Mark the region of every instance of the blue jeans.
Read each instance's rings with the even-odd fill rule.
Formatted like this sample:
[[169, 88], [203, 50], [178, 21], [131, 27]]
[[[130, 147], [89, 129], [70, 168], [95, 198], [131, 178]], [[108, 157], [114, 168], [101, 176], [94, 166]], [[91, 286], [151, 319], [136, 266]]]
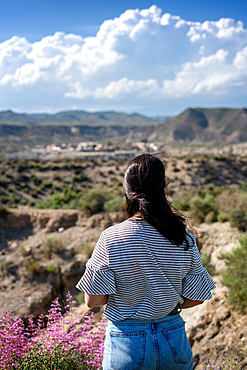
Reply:
[[155, 320], [135, 320], [129, 319], [121, 321], [108, 322], [106, 329], [105, 345], [103, 361], [103, 370], [192, 370], [193, 366], [193, 360], [192, 351], [185, 332], [184, 322], [179, 313], [173, 316], [167, 316], [161, 319]]

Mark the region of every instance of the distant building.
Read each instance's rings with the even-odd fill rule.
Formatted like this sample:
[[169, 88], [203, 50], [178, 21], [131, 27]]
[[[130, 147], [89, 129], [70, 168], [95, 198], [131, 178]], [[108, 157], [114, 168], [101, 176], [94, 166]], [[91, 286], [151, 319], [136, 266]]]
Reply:
[[82, 142], [78, 144], [77, 149], [79, 151], [94, 151], [96, 147], [97, 143], [95, 142]]
[[62, 149], [60, 145], [56, 144], [51, 144], [47, 146], [46, 145], [46, 150], [60, 151]]

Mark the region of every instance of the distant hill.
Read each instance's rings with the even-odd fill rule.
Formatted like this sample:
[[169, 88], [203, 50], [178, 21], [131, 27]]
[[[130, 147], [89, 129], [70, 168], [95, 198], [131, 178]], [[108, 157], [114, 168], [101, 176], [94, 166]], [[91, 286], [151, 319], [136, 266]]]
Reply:
[[9, 110], [0, 112], [0, 125], [34, 125], [78, 126], [78, 125], [91, 126], [140, 126], [148, 126], [163, 122], [171, 117], [159, 117], [159, 116], [152, 118], [135, 113], [131, 114], [119, 113], [113, 111], [107, 112], [98, 112], [92, 113], [84, 111], [67, 111], [54, 114], [20, 114]]
[[247, 141], [247, 109], [236, 109], [218, 108], [214, 109], [198, 108], [193, 109], [189, 108], [179, 115], [170, 119], [156, 127], [156, 128], [149, 138], [149, 141], [155, 141], [159, 140], [168, 143], [172, 143], [177, 142], [184, 143], [188, 142], [192, 143], [209, 142], [213, 142], [217, 143], [221, 142], [232, 143]]
[[179, 115], [167, 120], [167, 117], [157, 117], [151, 118], [137, 114], [128, 114], [113, 112], [101, 112], [91, 113], [83, 111], [70, 111], [53, 114], [20, 114], [10, 111], [0, 112], [0, 149], [3, 151], [8, 150], [18, 150], [22, 149], [26, 146], [31, 147], [42, 144], [46, 145], [50, 143], [55, 143], [59, 144], [64, 143], [77, 144], [82, 141], [123, 142], [130, 142], [146, 140], [150, 142], [163, 142], [164, 144], [181, 143], [193, 144], [210, 143], [221, 144], [232, 143], [238, 143], [247, 141], [247, 109], [236, 109], [218, 108], [214, 109], [198, 108], [193, 109], [189, 108]]

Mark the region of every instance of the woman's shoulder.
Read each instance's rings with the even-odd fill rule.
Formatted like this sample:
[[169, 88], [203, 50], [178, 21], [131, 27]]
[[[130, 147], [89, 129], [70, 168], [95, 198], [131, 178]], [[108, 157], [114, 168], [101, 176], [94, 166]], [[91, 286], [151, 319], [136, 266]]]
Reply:
[[103, 237], [108, 238], [112, 238], [120, 236], [121, 238], [124, 235], [136, 234], [139, 230], [143, 228], [146, 223], [146, 221], [136, 220], [128, 218], [120, 223], [114, 225], [107, 228], [107, 229], [102, 232]]
[[110, 226], [102, 232], [102, 236], [103, 234], [106, 238], [109, 235], [117, 233], [121, 230], [127, 230], [130, 226], [129, 220], [127, 219], [123, 221], [114, 225]]

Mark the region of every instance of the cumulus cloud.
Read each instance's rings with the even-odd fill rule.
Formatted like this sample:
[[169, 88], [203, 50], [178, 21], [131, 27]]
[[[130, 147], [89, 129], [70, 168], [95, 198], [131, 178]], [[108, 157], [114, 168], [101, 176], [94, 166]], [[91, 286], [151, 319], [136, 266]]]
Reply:
[[168, 113], [171, 106], [181, 110], [183, 105], [192, 105], [199, 104], [205, 106], [213, 99], [214, 103], [220, 105], [231, 104], [232, 94], [244, 102], [247, 91], [247, 32], [242, 22], [223, 18], [217, 21], [193, 22], [164, 12], [155, 5], [147, 9], [127, 10], [117, 18], [105, 21], [101, 26], [96, 36], [84, 38], [79, 35], [67, 34], [60, 32], [32, 44], [27, 39], [16, 36], [0, 44], [0, 92], [1, 96], [0, 109], [12, 108], [23, 111], [52, 111], [69, 108], [138, 110], [144, 112], [149, 109], [150, 113]]

